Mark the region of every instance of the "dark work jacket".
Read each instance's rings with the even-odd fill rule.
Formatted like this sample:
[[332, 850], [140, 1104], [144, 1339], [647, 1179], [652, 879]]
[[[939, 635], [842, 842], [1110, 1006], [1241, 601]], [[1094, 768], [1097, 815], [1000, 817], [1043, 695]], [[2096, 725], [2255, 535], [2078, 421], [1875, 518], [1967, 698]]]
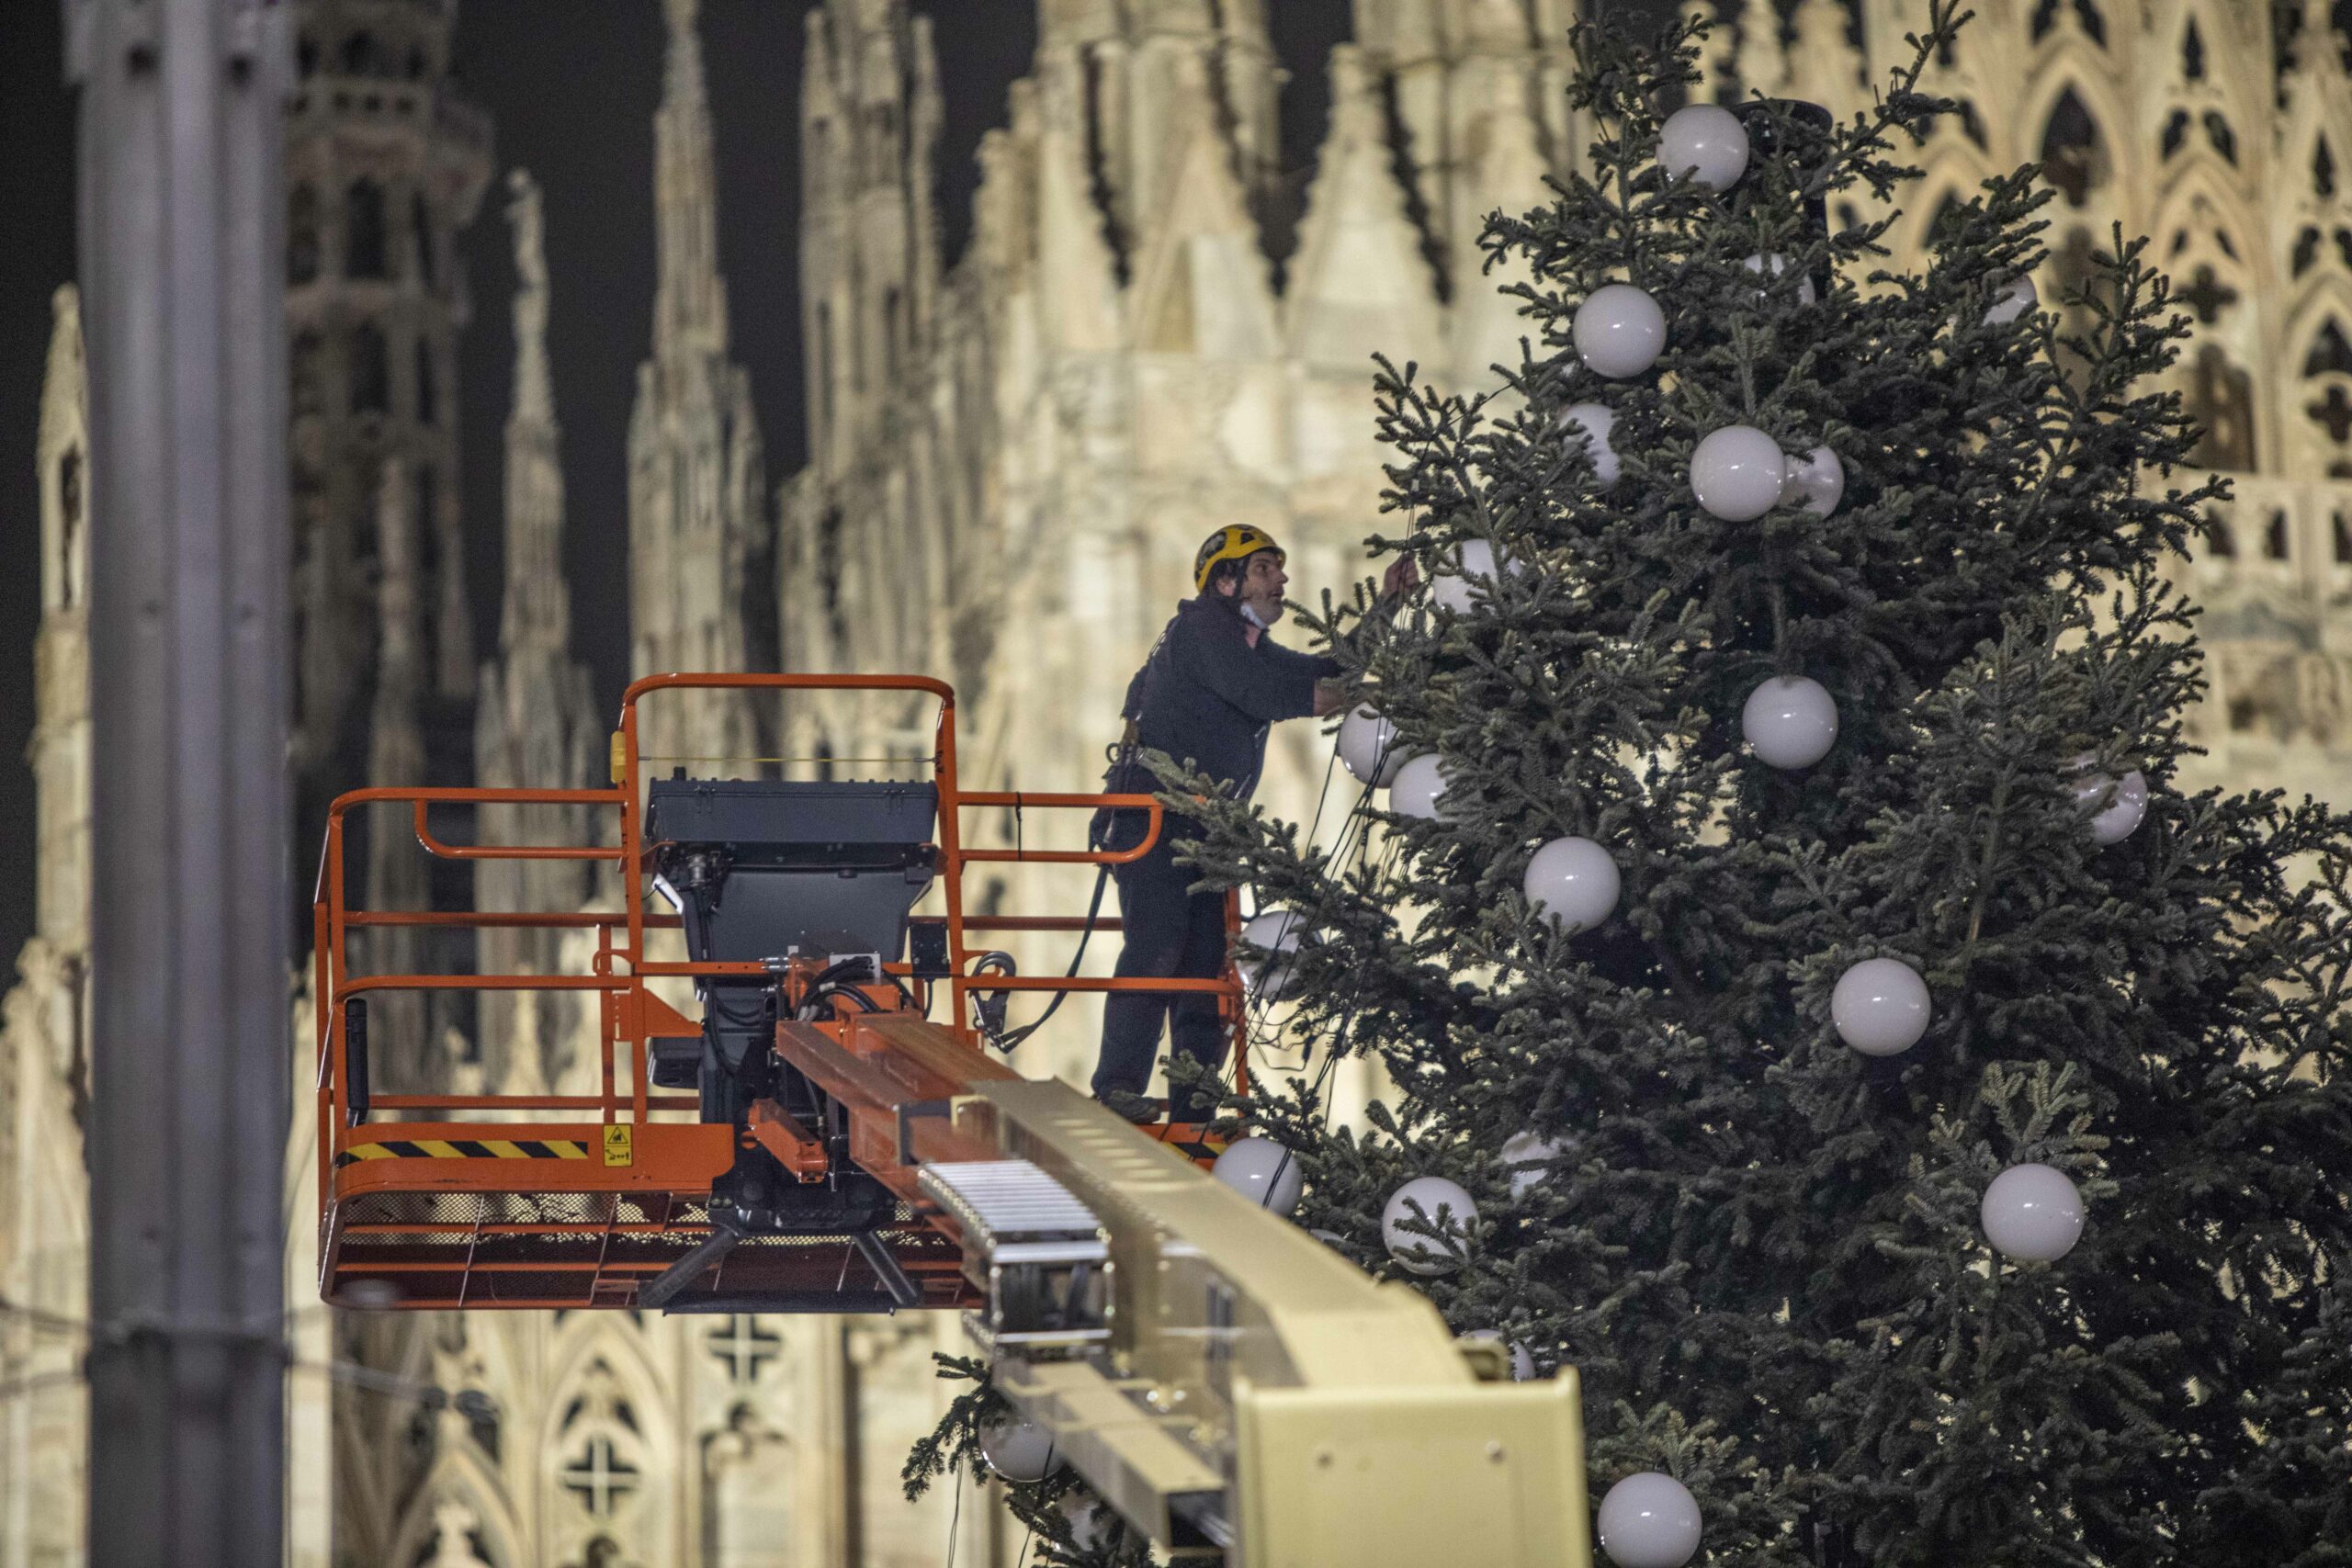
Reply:
[[1141, 752], [1159, 750], [1222, 782], [1229, 797], [1247, 801], [1258, 782], [1272, 722], [1312, 716], [1317, 681], [1340, 673], [1336, 660], [1283, 649], [1263, 631], [1253, 648], [1237, 599], [1207, 592], [1182, 603], [1128, 688], [1122, 716], [1136, 724], [1136, 753], [1114, 766], [1104, 786], [1110, 793], [1157, 793], [1160, 784], [1140, 760]]

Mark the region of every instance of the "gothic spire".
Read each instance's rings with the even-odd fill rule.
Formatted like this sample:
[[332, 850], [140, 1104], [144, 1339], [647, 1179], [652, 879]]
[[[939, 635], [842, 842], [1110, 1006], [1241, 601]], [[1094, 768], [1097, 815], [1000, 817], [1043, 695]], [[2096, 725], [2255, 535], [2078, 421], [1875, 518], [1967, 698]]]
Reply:
[[726, 298], [717, 254], [717, 188], [711, 122], [698, 31], [698, 0], [664, 0], [668, 37], [663, 99], [655, 118], [657, 242], [657, 290], [655, 312], [655, 358], [666, 364], [695, 353], [725, 354], [728, 337]]
[[530, 173], [519, 168], [510, 173], [507, 214], [513, 233], [517, 286], [513, 307], [515, 357], [513, 404], [505, 429], [505, 585], [501, 630], [502, 650], [509, 654], [526, 642], [561, 652], [568, 644], [570, 605], [562, 558], [564, 493], [547, 344], [548, 291], [540, 191]]

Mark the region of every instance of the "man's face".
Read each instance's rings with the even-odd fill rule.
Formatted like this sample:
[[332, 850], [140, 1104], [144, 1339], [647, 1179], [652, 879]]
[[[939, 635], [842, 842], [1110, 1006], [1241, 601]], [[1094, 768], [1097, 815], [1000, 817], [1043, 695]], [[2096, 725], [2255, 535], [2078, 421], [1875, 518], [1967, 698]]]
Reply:
[[1268, 549], [1254, 554], [1246, 561], [1238, 595], [1241, 601], [1250, 608], [1264, 626], [1271, 627], [1280, 620], [1285, 610], [1283, 592], [1287, 581], [1281, 551]]

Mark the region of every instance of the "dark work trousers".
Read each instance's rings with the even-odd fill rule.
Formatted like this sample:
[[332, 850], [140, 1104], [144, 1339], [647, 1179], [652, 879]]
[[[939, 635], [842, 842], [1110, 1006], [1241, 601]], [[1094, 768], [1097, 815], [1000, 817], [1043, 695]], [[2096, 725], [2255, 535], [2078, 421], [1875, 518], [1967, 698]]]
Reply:
[[[1224, 893], [1186, 891], [1200, 872], [1175, 863], [1175, 840], [1192, 836], [1193, 824], [1169, 816], [1158, 843], [1142, 859], [1112, 868], [1119, 891], [1125, 945], [1114, 973], [1122, 977], [1215, 979], [1222, 976], [1227, 953]], [[1229, 1043], [1229, 1027], [1218, 1017], [1216, 993], [1113, 992], [1106, 997], [1101, 1058], [1091, 1086], [1097, 1098], [1114, 1092], [1143, 1094], [1157, 1061], [1163, 1018], [1169, 1020], [1173, 1053], [1219, 1068]], [[1215, 1089], [1204, 1095], [1170, 1087], [1173, 1121], [1204, 1122], [1215, 1113]], [[1148, 820], [1142, 811], [1122, 811], [1107, 847], [1124, 851], [1140, 841]]]

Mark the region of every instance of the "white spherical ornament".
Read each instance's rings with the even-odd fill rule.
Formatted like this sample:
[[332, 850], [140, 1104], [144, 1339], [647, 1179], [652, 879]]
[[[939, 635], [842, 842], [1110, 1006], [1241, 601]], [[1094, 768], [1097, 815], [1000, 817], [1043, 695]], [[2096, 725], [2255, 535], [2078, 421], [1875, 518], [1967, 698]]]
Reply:
[[1890, 1056], [1910, 1049], [1924, 1034], [1932, 1016], [1930, 995], [1923, 977], [1908, 964], [1897, 959], [1880, 957], [1861, 961], [1846, 969], [1832, 991], [1831, 1012], [1834, 1028], [1845, 1043], [1865, 1056]]
[[1621, 474], [1621, 464], [1610, 442], [1615, 418], [1614, 411], [1603, 403], [1586, 401], [1570, 406], [1559, 415], [1559, 425], [1579, 445], [1590, 464], [1597, 480], [1604, 487], [1614, 486]]
[[[1430, 1176], [1410, 1179], [1394, 1192], [1383, 1210], [1382, 1233], [1385, 1245], [1399, 1264], [1411, 1272], [1432, 1276], [1453, 1271], [1466, 1259], [1470, 1233], [1479, 1214], [1467, 1190], [1446, 1178]], [[1412, 1205], [1419, 1204], [1419, 1220], [1444, 1235], [1443, 1241], [1422, 1231], [1405, 1231], [1400, 1225], [1416, 1219]]]
[[[1536, 1370], [1532, 1356], [1524, 1345], [1517, 1341], [1508, 1341], [1508, 1353], [1512, 1382], [1530, 1382], [1535, 1377]], [[1505, 1337], [1500, 1331], [1489, 1328], [1474, 1330], [1460, 1337], [1464, 1339], [1505, 1343]]]
[[1507, 1171], [1512, 1197], [1521, 1197], [1532, 1189], [1548, 1183], [1550, 1177], [1549, 1164], [1568, 1152], [1566, 1141], [1530, 1132], [1521, 1132], [1504, 1142], [1499, 1156]]
[[[1789, 269], [1790, 263], [1784, 255], [1774, 254], [1769, 259], [1759, 254], [1751, 254], [1742, 263], [1747, 270], [1777, 278]], [[1817, 301], [1817, 295], [1811, 276], [1806, 276], [1800, 279], [1797, 290], [1798, 303], [1809, 307]], [[1758, 293], [1760, 298], [1769, 293], [1769, 287], [1759, 286]]]
[[1674, 112], [1660, 128], [1657, 158], [1659, 164], [1673, 179], [1690, 178], [1704, 188], [1719, 193], [1729, 189], [1743, 176], [1749, 156], [1749, 141], [1744, 127], [1736, 114], [1715, 105], [1692, 105]]
[[[1296, 910], [1278, 909], [1261, 912], [1244, 926], [1240, 934], [1244, 948], [1234, 955], [1236, 969], [1255, 998], [1270, 1002], [1285, 1000], [1301, 988], [1295, 954], [1307, 931], [1306, 915]], [[1253, 953], [1249, 948], [1263, 950]]]
[[2064, 1257], [2079, 1240], [2085, 1218], [2081, 1197], [2071, 1179], [2048, 1164], [2026, 1163], [2004, 1169], [1987, 1187], [1980, 1206], [1980, 1220], [1989, 1244], [2005, 1256], [2018, 1262], [2050, 1262]]
[[1404, 817], [1423, 820], [1438, 819], [1442, 815], [1441, 801], [1446, 786], [1437, 755], [1427, 753], [1408, 759], [1397, 772], [1389, 790], [1389, 809]]
[[2103, 848], [2121, 841], [2134, 832], [2144, 818], [2149, 795], [2144, 775], [2137, 769], [2128, 772], [2119, 783], [2102, 773], [2085, 775], [2074, 785], [2076, 803], [2091, 810], [2089, 829], [2094, 841]]
[[1713, 515], [1729, 522], [1747, 522], [1760, 516], [1780, 502], [1786, 479], [1786, 460], [1776, 441], [1763, 432], [1749, 425], [1730, 425], [1709, 433], [1695, 445], [1690, 460], [1690, 484], [1702, 507]]
[[1252, 1135], [1237, 1139], [1219, 1154], [1213, 1166], [1213, 1176], [1260, 1206], [1286, 1217], [1295, 1211], [1302, 1191], [1303, 1173], [1295, 1153], [1271, 1138]]
[[1663, 314], [1656, 300], [1643, 289], [1628, 284], [1609, 284], [1598, 289], [1578, 307], [1572, 324], [1573, 342], [1583, 362], [1599, 376], [1620, 379], [1642, 374], [1653, 366], [1666, 344], [1666, 327]]
[[1776, 769], [1792, 770], [1807, 768], [1821, 761], [1834, 746], [1838, 731], [1839, 716], [1833, 698], [1820, 683], [1802, 676], [1770, 678], [1756, 688], [1743, 705], [1742, 734], [1760, 761]]
[[1050, 1434], [1044, 1427], [1001, 1415], [981, 1425], [977, 1435], [982, 1456], [992, 1471], [1005, 1481], [1023, 1483], [1038, 1482], [1062, 1464]]
[[1082, 1552], [1099, 1552], [1108, 1548], [1118, 1536], [1120, 1521], [1116, 1512], [1098, 1495], [1084, 1488], [1074, 1488], [1061, 1495], [1058, 1505], [1069, 1529], [1073, 1544]]
[[1833, 450], [1824, 446], [1815, 447], [1804, 457], [1786, 459], [1786, 476], [1780, 502], [1784, 504], [1804, 503], [1815, 515], [1826, 517], [1835, 511], [1842, 498], [1846, 479], [1841, 461]]
[[[1497, 574], [1497, 555], [1489, 542], [1475, 538], [1463, 541], [1451, 554], [1454, 570], [1439, 575], [1430, 585], [1432, 601], [1458, 615], [1470, 613], [1474, 592], [1490, 592]], [[1510, 570], [1509, 558], [1505, 556], [1503, 568]]]
[[1570, 836], [1551, 840], [1536, 851], [1523, 877], [1523, 889], [1533, 910], [1570, 935], [1589, 930], [1604, 922], [1616, 907], [1621, 890], [1621, 874], [1613, 861], [1602, 847], [1588, 838]]
[[1989, 325], [2007, 325], [2039, 307], [2038, 291], [2030, 276], [2020, 275], [2004, 287], [1985, 312], [1984, 320]]
[[1340, 758], [1352, 777], [1378, 787], [1388, 787], [1408, 757], [1396, 740], [1395, 726], [1369, 706], [1359, 705], [1349, 714], [1340, 726], [1336, 742]]
[[1599, 1506], [1597, 1533], [1605, 1552], [1617, 1568], [1682, 1568], [1697, 1551], [1702, 1529], [1697, 1501], [1680, 1482], [1662, 1472], [1647, 1472], [1626, 1477], [1612, 1485]]

